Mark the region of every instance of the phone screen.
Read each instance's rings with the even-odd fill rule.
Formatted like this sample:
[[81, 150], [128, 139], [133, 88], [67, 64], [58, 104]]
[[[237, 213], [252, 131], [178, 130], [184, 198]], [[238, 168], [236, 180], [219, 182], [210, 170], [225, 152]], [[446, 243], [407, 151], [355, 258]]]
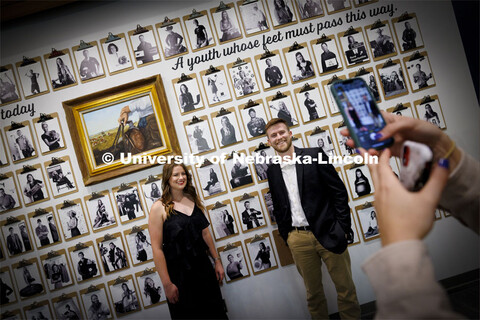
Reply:
[[393, 138], [378, 142], [375, 138], [375, 134], [381, 130], [387, 124], [381, 115], [377, 105], [365, 81], [360, 78], [355, 78], [336, 82], [332, 84], [332, 92], [345, 121], [348, 125], [351, 136], [357, 146], [361, 146], [367, 150], [371, 148], [380, 149], [387, 147], [393, 143]]

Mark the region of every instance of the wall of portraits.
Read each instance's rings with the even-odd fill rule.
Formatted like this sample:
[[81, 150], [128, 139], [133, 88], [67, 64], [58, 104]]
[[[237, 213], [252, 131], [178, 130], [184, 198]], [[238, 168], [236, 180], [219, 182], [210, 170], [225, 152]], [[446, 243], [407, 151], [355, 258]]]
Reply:
[[[309, 318], [303, 281], [278, 233], [266, 176], [269, 162], [240, 163], [231, 155], [276, 155], [265, 137], [265, 124], [274, 117], [282, 117], [291, 124], [295, 146], [321, 148], [329, 155], [354, 155], [339, 133], [343, 120], [328, 90], [333, 80], [360, 77], [367, 82], [381, 110], [428, 121], [446, 131], [463, 149], [478, 158], [479, 113], [467, 66], [450, 2], [290, 0], [226, 1], [205, 1], [145, 2], [85, 3], [80, 11], [71, 12], [68, 6], [57, 14], [2, 30], [2, 65], [0, 69], [0, 248], [2, 297], [1, 310], [10, 312], [6, 319], [39, 318], [130, 319], [169, 318], [165, 292], [154, 265], [148, 221], [151, 206], [162, 196], [161, 164], [121, 175], [110, 174], [109, 178], [92, 185], [82, 173], [79, 162], [88, 162], [96, 170], [107, 170], [100, 153], [117, 147], [115, 135], [123, 119], [126, 130], [132, 128], [146, 135], [158, 132], [145, 151], [167, 147], [171, 140], [182, 154], [219, 158], [222, 153], [230, 155], [224, 164], [206, 161], [189, 167], [199, 196], [204, 201], [212, 235], [227, 275], [221, 289], [231, 318]], [[336, 165], [336, 169], [348, 190], [355, 241], [349, 246], [353, 275], [361, 305], [375, 299], [372, 289], [361, 269], [362, 262], [381, 247], [374, 206], [374, 185], [367, 165]], [[465, 232], [448, 213], [438, 210], [434, 230], [426, 240], [439, 280], [478, 268], [478, 247], [477, 236]], [[156, 91], [132, 90], [119, 101], [110, 102], [111, 96], [81, 112], [76, 125], [89, 132], [88, 156], [75, 152], [73, 135], [62, 103], [160, 74], [166, 97], [160, 103], [169, 110], [172, 120], [163, 123], [160, 115], [151, 123]], [[330, 313], [337, 312], [335, 288], [324, 267], [324, 287]], [[172, 129], [178, 139], [159, 135], [166, 127]], [[399, 162], [392, 158], [391, 167], [398, 174]]]

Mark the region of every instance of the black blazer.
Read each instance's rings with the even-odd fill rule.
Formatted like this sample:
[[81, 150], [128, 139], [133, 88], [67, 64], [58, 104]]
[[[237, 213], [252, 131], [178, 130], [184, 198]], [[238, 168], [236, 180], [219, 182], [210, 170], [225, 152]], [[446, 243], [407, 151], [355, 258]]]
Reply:
[[[333, 253], [343, 253], [347, 247], [346, 235], [351, 231], [351, 219], [346, 188], [332, 164], [320, 164], [316, 161], [311, 164], [296, 164], [297, 178], [302, 207], [313, 233], [322, 246]], [[279, 164], [272, 164], [267, 171], [269, 187], [272, 197], [275, 217], [277, 222], [280, 235], [286, 241], [289, 233], [292, 229], [292, 222], [290, 206], [287, 190]], [[301, 149], [295, 147], [295, 154], [303, 158], [310, 156], [313, 159], [319, 159], [321, 154], [325, 162], [328, 158], [321, 148], [309, 148]]]

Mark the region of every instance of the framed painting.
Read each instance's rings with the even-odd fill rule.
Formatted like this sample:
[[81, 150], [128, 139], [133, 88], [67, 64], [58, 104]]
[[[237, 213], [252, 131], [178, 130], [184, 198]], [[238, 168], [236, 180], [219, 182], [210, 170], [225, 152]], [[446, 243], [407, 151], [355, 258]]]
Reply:
[[150, 77], [63, 102], [69, 128], [85, 185], [89, 185], [152, 166], [156, 162], [145, 164], [124, 164], [132, 155], [140, 153], [145, 156], [154, 156], [176, 154], [181, 153], [174, 127], [165, 125], [173, 122], [160, 75]]

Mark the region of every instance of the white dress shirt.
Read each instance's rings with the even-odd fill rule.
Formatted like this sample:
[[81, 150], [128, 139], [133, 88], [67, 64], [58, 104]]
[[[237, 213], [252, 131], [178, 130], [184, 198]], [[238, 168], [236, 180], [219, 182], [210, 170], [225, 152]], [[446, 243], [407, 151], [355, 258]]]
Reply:
[[309, 226], [306, 216], [302, 207], [301, 200], [299, 192], [296, 169], [295, 164], [289, 164], [283, 163], [280, 164], [283, 178], [287, 189], [290, 205], [292, 217], [292, 226], [295, 227]]

